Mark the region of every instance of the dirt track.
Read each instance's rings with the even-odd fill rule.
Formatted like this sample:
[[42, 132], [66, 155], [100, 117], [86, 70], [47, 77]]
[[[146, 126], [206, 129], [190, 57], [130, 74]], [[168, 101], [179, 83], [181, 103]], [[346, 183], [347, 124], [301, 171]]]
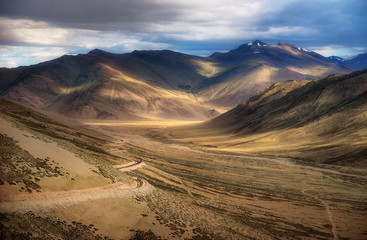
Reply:
[[154, 187], [146, 181], [142, 179], [136, 179], [136, 183], [132, 185], [128, 185], [123, 183], [117, 183], [101, 187], [78, 190], [51, 192], [28, 194], [20, 194], [8, 201], [0, 202], [0, 212], [22, 212], [42, 210], [54, 208], [63, 208], [86, 201], [110, 198], [114, 198], [132, 196], [143, 196], [153, 192]]
[[146, 164], [141, 161], [136, 161], [134, 162], [122, 165], [115, 165], [114, 167], [123, 172], [130, 171], [137, 169], [145, 165]]
[[331, 230], [333, 234], [333, 238], [334, 240], [338, 240], [339, 239], [336, 227], [336, 225], [333, 218], [332, 213], [328, 204], [325, 200], [321, 199], [315, 195], [306, 192], [314, 189], [314, 187], [310, 185], [307, 181], [302, 182], [308, 186], [310, 186], [307, 188], [302, 190], [301, 192], [305, 195], [317, 200], [318, 201], [325, 207], [326, 214], [330, 222], [331, 226]]

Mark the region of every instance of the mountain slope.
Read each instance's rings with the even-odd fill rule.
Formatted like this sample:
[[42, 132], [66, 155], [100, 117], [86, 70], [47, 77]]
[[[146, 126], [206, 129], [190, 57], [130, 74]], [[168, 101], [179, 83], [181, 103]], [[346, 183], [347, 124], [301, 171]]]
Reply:
[[[358, 101], [362, 105], [366, 103], [358, 99], [367, 91], [367, 71], [363, 72], [357, 72], [349, 75], [343, 76], [334, 75], [318, 81], [311, 81], [295, 82], [291, 81], [280, 84], [276, 84], [251, 98], [245, 103], [238, 106], [232, 110], [210, 121], [213, 126], [227, 127], [238, 134], [244, 134], [255, 131], [265, 131], [269, 129], [278, 129], [290, 127], [298, 127], [321, 118], [327, 114], [332, 114], [336, 111], [352, 101]], [[283, 88], [293, 89], [287, 92], [287, 94], [283, 96], [278, 93]], [[251, 127], [244, 127], [251, 124]], [[228, 119], [233, 120], [228, 123]], [[222, 125], [225, 120], [226, 124]], [[276, 90], [276, 94], [272, 93]], [[292, 84], [292, 87], [287, 86]]]
[[278, 45], [268, 45], [258, 40], [242, 45], [235, 49], [226, 53], [215, 53], [210, 57], [226, 70], [212, 78], [204, 80], [198, 88], [198, 94], [203, 102], [208, 102], [227, 107], [233, 106], [246, 100], [252, 95], [276, 82], [283, 82], [289, 80], [312, 80], [319, 79], [328, 75], [336, 73], [349, 73], [354, 69], [341, 63], [336, 63], [314, 52], [308, 51], [304, 49], [296, 47], [290, 44], [279, 43]]
[[2, 96], [22, 103], [31, 106], [64, 114], [70, 117], [82, 118], [121, 119], [138, 119], [148, 115], [173, 118], [197, 118], [201, 119], [215, 116], [216, 111], [202, 104], [198, 103], [193, 96], [180, 88], [190, 86], [193, 81], [198, 81], [203, 77], [200, 72], [202, 68], [200, 58], [170, 51], [154, 51], [134, 52], [130, 54], [111, 54], [97, 49], [85, 55], [71, 56], [64, 56], [58, 59], [33, 66], [14, 69], [1, 69]]
[[197, 127], [178, 131], [177, 135], [181, 137], [190, 133], [184, 131], [198, 131], [197, 139], [192, 138], [191, 141], [206, 145], [212, 145], [229, 150], [264, 153], [300, 157], [330, 163], [335, 163], [349, 165], [353, 164], [367, 166], [366, 156], [367, 142], [367, 70], [343, 76], [334, 75], [318, 81], [291, 81], [276, 84], [252, 97], [245, 103]]
[[46, 109], [60, 113], [70, 117], [82, 118], [123, 119], [132, 119], [148, 117], [151, 115], [168, 118], [196, 118], [203, 119], [215, 116], [216, 112], [211, 110], [207, 107], [196, 102], [195, 98], [188, 94], [175, 90], [170, 90], [151, 85], [128, 76], [106, 65], [101, 65], [104, 74], [103, 81], [95, 83], [60, 97], [57, 102], [47, 107]]
[[362, 70], [367, 68], [367, 53], [363, 53], [365, 54], [360, 54], [353, 58], [348, 60], [344, 61], [344, 63], [358, 70]]
[[209, 57], [198, 57], [167, 50], [153, 51], [136, 51], [126, 54], [115, 54], [96, 49], [88, 53], [75, 56], [63, 56], [57, 59], [31, 66], [12, 69], [0, 69], [0, 95], [23, 104], [41, 109], [63, 114], [69, 117], [84, 119], [137, 119], [148, 118], [207, 119], [215, 116], [223, 109], [227, 110], [246, 100], [251, 96], [276, 82], [283, 82], [289, 80], [314, 80], [332, 73], [346, 73], [353, 70], [342, 62], [336, 62], [315, 53], [287, 44], [267, 45], [259, 40], [243, 45], [227, 53], [215, 53]]

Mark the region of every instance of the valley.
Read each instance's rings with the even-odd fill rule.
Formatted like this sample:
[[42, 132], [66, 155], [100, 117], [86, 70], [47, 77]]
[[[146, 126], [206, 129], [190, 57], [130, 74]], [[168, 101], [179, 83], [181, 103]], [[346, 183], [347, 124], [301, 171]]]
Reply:
[[[2, 197], [0, 202], [2, 231], [3, 236], [28, 236], [27, 238], [54, 236], [84, 239], [188, 239], [283, 239], [287, 238], [308, 239], [363, 239], [367, 233], [366, 225], [367, 173], [354, 167], [307, 163], [293, 158], [223, 150], [190, 142], [190, 138], [175, 138], [166, 127], [166, 122], [159, 122], [118, 123], [100, 121], [88, 122], [75, 128], [67, 126], [13, 103], [2, 100], [2, 105], [9, 108], [1, 110], [3, 135], [14, 140], [18, 154], [25, 154], [23, 148], [38, 161], [49, 159], [35, 171], [30, 158], [18, 158], [15, 165], [2, 165], [1, 172], [5, 173], [13, 167], [18, 175], [2, 180], [4, 184], [0, 186]], [[193, 122], [171, 121], [171, 127], [189, 128]], [[136, 161], [143, 162], [141, 166], [119, 172], [118, 167], [130, 165]], [[35, 152], [36, 146], [49, 145], [40, 156]], [[24, 144], [29, 138], [39, 141], [35, 146]], [[73, 165], [68, 165], [69, 158], [65, 154], [74, 154]], [[60, 148], [60, 154], [53, 155], [55, 148]], [[50, 169], [59, 169], [54, 177]], [[93, 175], [96, 180], [83, 182]], [[30, 224], [34, 227], [27, 229], [22, 227]], [[81, 136], [77, 142], [74, 136]], [[54, 185], [48, 184], [51, 179]]]
[[[152, 129], [148, 122], [147, 125], [123, 126], [100, 125], [96, 130], [104, 132], [124, 133], [118, 136], [128, 142], [130, 146], [119, 146], [125, 151], [138, 153], [139, 158], [147, 165], [135, 171], [140, 177], [147, 179], [156, 187], [156, 191], [147, 197], [148, 205], [160, 213], [168, 223], [181, 222], [198, 226], [214, 239], [250, 239], [299, 238], [340, 239], [345, 238], [362, 239], [365, 233], [365, 213], [363, 208], [367, 192], [364, 190], [367, 179], [366, 172], [347, 167], [337, 167], [324, 165], [310, 166], [291, 158], [245, 154], [237, 152], [225, 152], [189, 143], [183, 144], [181, 139], [177, 140], [164, 135], [164, 127], [156, 126]], [[364, 229], [359, 235], [354, 235], [358, 229]], [[361, 206], [361, 210], [356, 210], [355, 206]], [[356, 226], [354, 230], [350, 229], [351, 225]]]
[[246, 102], [219, 116], [203, 123], [185, 127], [171, 127], [166, 131], [178, 139], [182, 138], [187, 142], [191, 142], [205, 146], [211, 146], [219, 150], [268, 155], [276, 155], [295, 158], [308, 163], [322, 163], [343, 166], [366, 167], [366, 151], [367, 147], [366, 128], [366, 106], [367, 74], [365, 70], [341, 76], [334, 75], [317, 81], [289, 81], [279, 84], [275, 84], [255, 95]]

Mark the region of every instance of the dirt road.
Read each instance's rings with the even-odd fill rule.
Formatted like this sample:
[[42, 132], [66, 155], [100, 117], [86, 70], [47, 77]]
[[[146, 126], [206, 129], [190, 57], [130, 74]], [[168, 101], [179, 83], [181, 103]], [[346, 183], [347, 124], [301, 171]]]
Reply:
[[109, 198], [115, 198], [133, 196], [143, 196], [149, 194], [153, 191], [154, 187], [144, 180], [137, 178], [135, 183], [129, 185], [122, 183], [116, 183], [101, 187], [80, 190], [76, 190], [53, 192], [49, 192], [29, 194], [20, 194], [9, 200], [0, 202], [0, 212], [22, 212], [42, 210], [56, 208], [65, 208], [72, 205], [87, 201], [104, 199]]
[[131, 171], [141, 167], [145, 165], [146, 164], [141, 161], [135, 161], [127, 164], [121, 165], [115, 165], [114, 167], [121, 171], [125, 172], [127, 171]]

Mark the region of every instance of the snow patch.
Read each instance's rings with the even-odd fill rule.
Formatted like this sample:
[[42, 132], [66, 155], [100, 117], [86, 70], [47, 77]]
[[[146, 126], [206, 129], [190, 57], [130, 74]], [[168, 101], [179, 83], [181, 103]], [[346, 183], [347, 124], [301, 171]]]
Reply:
[[312, 52], [312, 51], [302, 48], [298, 47], [296, 48], [300, 51], [308, 52]]
[[331, 56], [327, 58], [330, 59], [332, 61], [337, 62], [341, 62], [346, 60], [342, 58], [337, 56]]
[[267, 46], [267, 45], [258, 40], [251, 42], [246, 45], [251, 46], [253, 45], [256, 46]]

